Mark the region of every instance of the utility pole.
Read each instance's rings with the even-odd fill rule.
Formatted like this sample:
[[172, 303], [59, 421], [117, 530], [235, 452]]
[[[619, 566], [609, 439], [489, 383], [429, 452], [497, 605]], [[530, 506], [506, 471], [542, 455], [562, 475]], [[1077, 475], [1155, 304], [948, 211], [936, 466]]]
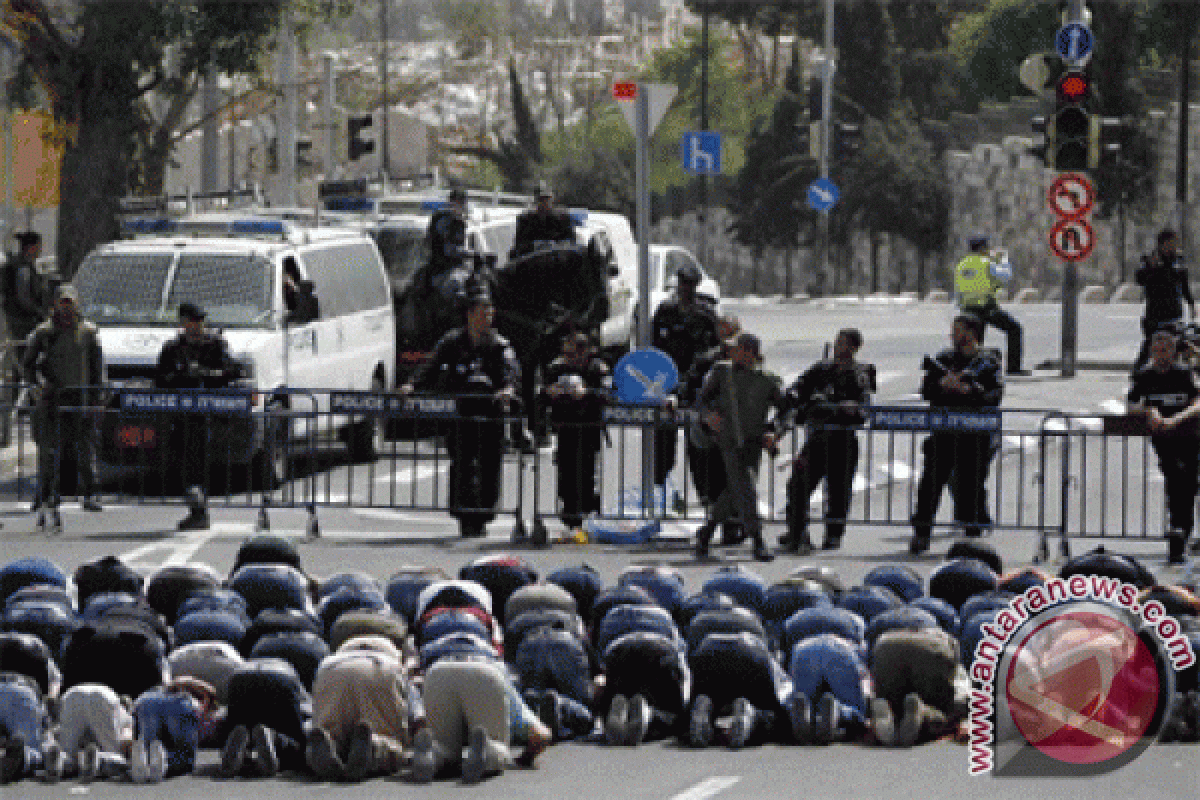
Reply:
[[[708, 0], [702, 6], [701, 71], [700, 130], [707, 131], [709, 126], [708, 103], [709, 73], [709, 45], [710, 13]], [[698, 215], [700, 243], [698, 256], [702, 264], [706, 264], [710, 270], [712, 266], [708, 257], [707, 217], [709, 180], [707, 173], [700, 175], [700, 210]]]
[[281, 206], [295, 206], [295, 172], [296, 150], [297, 98], [296, 73], [296, 52], [295, 33], [289, 17], [285, 22], [282, 37], [279, 71], [279, 80], [283, 93], [283, 101], [277, 131], [277, 153], [280, 180], [277, 201]]
[[1175, 12], [1181, 15], [1179, 22], [1182, 48], [1179, 103], [1180, 109], [1177, 149], [1177, 172], [1176, 195], [1177, 229], [1180, 240], [1180, 253], [1185, 253], [1188, 239], [1187, 222], [1188, 140], [1188, 124], [1189, 116], [1192, 39], [1195, 33], [1194, 12], [1191, 3], [1181, 3]]
[[334, 117], [336, 84], [334, 72], [334, 54], [326, 51], [322, 56], [323, 69], [322, 113], [324, 128], [324, 146], [325, 156], [324, 171], [326, 179], [332, 179], [335, 174], [337, 162], [334, 151], [335, 144]]
[[380, 52], [380, 67], [382, 94], [381, 111], [382, 118], [381, 135], [381, 164], [385, 186], [390, 179], [389, 92], [389, 75], [388, 71], [389, 49], [389, 0], [380, 0], [380, 29], [381, 33]]
[[[829, 180], [832, 146], [833, 80], [836, 69], [834, 57], [834, 0], [825, 0], [824, 37], [822, 67], [822, 101], [821, 138], [818, 163], [820, 180]], [[818, 214], [818, 262], [822, 271], [822, 278], [826, 279], [830, 274], [830, 212]]]
[[204, 85], [202, 92], [202, 107], [203, 121], [201, 127], [201, 161], [200, 192], [205, 193], [215, 192], [217, 184], [219, 135], [218, 120], [219, 102], [217, 74], [214, 66], [210, 64], [205, 68]]

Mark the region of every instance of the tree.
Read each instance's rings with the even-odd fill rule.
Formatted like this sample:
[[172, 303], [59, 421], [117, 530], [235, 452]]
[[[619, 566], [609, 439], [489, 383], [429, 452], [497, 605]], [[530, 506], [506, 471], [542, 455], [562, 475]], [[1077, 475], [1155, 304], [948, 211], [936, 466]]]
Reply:
[[[53, 5], [45, 0], [5, 0], [0, 6], [4, 34], [19, 50], [23, 69], [33, 76], [63, 136], [57, 254], [59, 270], [70, 278], [85, 254], [98, 244], [117, 237], [118, 200], [129, 190], [138, 139], [154, 142], [169, 139], [178, 115], [174, 102], [163, 119], [151, 113], [146, 102], [149, 93], [162, 90], [170, 97], [194, 96], [201, 74], [210, 64], [224, 74], [255, 73], [265, 50], [263, 45], [277, 29], [286, 0], [231, 3], [209, 0], [186, 3], [132, 0], [116, 3], [85, 2]], [[169, 49], [177, 69], [167, 70]], [[148, 135], [147, 128], [156, 125], [166, 130]]]
[[448, 149], [452, 152], [488, 160], [495, 164], [503, 176], [506, 190], [515, 191], [527, 190], [532, 182], [538, 165], [543, 161], [541, 135], [517, 74], [515, 62], [510, 59], [508, 68], [514, 127], [514, 136], [500, 139], [496, 148], [479, 145], [452, 146]]
[[835, 90], [861, 107], [867, 116], [882, 118], [890, 112], [895, 101], [897, 85], [894, 60], [894, 38], [890, 16], [883, 0], [856, 0], [839, 6], [835, 29], [835, 45], [839, 54], [838, 68], [835, 77]]

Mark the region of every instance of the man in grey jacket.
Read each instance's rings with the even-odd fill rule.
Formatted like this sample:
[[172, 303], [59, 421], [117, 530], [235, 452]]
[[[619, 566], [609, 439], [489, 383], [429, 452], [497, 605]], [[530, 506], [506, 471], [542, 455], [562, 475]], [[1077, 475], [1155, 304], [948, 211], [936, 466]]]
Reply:
[[[701, 560], [710, 559], [709, 543], [718, 525], [740, 513], [745, 532], [754, 542], [754, 558], [760, 561], [770, 561], [773, 557], [766, 547], [762, 533], [762, 523], [758, 513], [757, 481], [763, 450], [774, 453], [778, 437], [778, 419], [783, 403], [782, 382], [780, 378], [762, 368], [761, 340], [753, 334], [743, 333], [738, 336], [729, 361], [719, 361], [709, 373], [700, 392], [699, 405], [703, 411], [705, 422], [714, 433], [723, 458], [728, 484], [715, 501], [710, 520], [697, 531], [696, 557]], [[773, 421], [768, 425], [768, 416], [773, 408], [775, 412]]]

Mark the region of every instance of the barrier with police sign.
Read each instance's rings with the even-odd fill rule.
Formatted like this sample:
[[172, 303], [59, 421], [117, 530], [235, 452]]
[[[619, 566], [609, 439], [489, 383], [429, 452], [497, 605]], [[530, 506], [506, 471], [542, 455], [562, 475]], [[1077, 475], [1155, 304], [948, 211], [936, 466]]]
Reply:
[[1078, 261], [1087, 258], [1094, 246], [1095, 240], [1094, 230], [1086, 218], [1081, 218], [1075, 219], [1062, 219], [1054, 227], [1049, 236], [1051, 248], [1058, 257], [1066, 261]]

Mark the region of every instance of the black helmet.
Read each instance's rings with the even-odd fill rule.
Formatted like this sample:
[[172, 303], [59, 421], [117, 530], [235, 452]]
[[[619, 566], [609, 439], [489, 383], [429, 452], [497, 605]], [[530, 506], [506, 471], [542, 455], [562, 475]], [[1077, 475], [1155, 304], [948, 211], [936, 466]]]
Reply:
[[684, 264], [677, 269], [676, 276], [679, 283], [689, 283], [696, 286], [701, 280], [701, 274], [699, 269], [693, 264]]
[[968, 238], [968, 247], [972, 250], [979, 250], [987, 248], [989, 243], [988, 237], [985, 235], [974, 235]]

